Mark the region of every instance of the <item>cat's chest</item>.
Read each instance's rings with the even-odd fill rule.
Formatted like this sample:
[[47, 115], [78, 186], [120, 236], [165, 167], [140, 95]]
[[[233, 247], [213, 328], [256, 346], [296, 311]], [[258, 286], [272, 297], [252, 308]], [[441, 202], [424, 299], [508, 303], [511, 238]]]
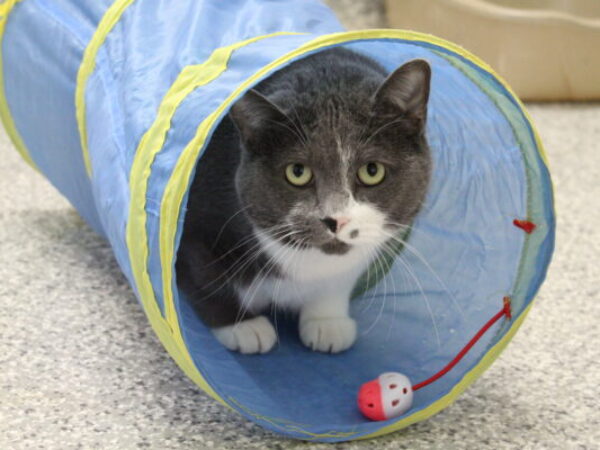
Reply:
[[251, 310], [261, 309], [272, 303], [283, 308], [292, 309], [299, 309], [307, 302], [318, 299], [324, 293], [333, 292], [343, 295], [349, 295], [359, 277], [366, 269], [369, 262], [365, 254], [355, 249], [344, 255], [327, 255], [319, 250], [311, 249], [278, 253], [274, 250], [271, 256], [277, 263], [279, 274], [275, 276], [268, 275], [266, 269], [255, 277], [251, 284], [237, 287], [241, 304]]

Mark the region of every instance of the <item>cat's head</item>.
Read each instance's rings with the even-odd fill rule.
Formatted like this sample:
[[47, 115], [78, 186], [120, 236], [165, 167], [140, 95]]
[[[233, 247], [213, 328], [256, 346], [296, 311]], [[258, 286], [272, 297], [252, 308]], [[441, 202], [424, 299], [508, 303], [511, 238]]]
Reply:
[[344, 79], [306, 85], [300, 89], [292, 83], [265, 96], [252, 89], [233, 106], [231, 116], [240, 133], [244, 150], [236, 179], [238, 194], [253, 225], [263, 234], [286, 244], [306, 248], [317, 248], [328, 254], [343, 254], [353, 247], [373, 248], [382, 244], [413, 220], [424, 200], [430, 176], [431, 162], [425, 135], [425, 129], [431, 74], [428, 62], [413, 59], [387, 77], [370, 75], [362, 78], [352, 74]]

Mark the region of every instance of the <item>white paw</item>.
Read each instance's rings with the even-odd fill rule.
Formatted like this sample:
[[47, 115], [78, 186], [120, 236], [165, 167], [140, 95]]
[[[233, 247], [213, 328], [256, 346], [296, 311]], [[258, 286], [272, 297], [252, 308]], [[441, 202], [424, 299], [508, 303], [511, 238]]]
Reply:
[[245, 354], [265, 353], [271, 350], [277, 341], [277, 336], [274, 328], [267, 318], [263, 316], [259, 316], [254, 318], [243, 321], [233, 325], [213, 329], [213, 334], [227, 349]]
[[352, 346], [356, 338], [356, 324], [354, 320], [349, 317], [337, 317], [332, 318], [305, 319], [300, 322], [300, 338], [305, 345], [315, 351], [337, 353], [346, 350]]

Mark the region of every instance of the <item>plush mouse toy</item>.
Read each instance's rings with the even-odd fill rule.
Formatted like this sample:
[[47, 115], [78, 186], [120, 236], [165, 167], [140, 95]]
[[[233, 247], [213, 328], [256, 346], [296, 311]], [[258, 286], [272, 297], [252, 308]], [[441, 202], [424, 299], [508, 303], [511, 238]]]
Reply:
[[363, 384], [359, 390], [358, 397], [358, 406], [361, 412], [368, 418], [375, 421], [381, 421], [397, 417], [403, 414], [411, 408], [413, 400], [413, 393], [439, 379], [449, 372], [467, 353], [492, 326], [502, 318], [512, 320], [511, 300], [507, 295], [503, 300], [503, 308], [487, 322], [477, 333], [447, 365], [429, 378], [413, 385], [408, 377], [400, 373], [392, 372], [383, 373], [376, 379]]
[[358, 394], [358, 403], [360, 411], [367, 417], [372, 420], [380, 421], [400, 416], [411, 408], [413, 399], [413, 389], [410, 380], [404, 375], [399, 373], [389, 372], [381, 375], [376, 379], [362, 385]]

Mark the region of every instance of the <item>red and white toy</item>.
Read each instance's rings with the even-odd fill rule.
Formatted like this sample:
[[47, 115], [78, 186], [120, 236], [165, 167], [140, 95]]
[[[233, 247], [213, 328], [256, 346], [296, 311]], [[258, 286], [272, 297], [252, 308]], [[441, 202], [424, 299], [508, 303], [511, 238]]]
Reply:
[[380, 421], [397, 417], [403, 414], [411, 408], [413, 400], [413, 392], [433, 383], [449, 372], [494, 324], [504, 317], [508, 320], [512, 320], [511, 299], [507, 295], [503, 300], [503, 308], [485, 324], [458, 354], [442, 369], [426, 380], [419, 382], [413, 386], [408, 378], [401, 373], [389, 372], [382, 374], [376, 379], [362, 385], [358, 394], [358, 407], [365, 416], [371, 420]]
[[404, 375], [399, 373], [389, 372], [381, 375], [376, 379], [362, 385], [358, 394], [358, 405], [361, 412], [367, 417], [372, 420], [378, 421], [390, 419], [400, 416], [411, 408], [413, 400], [413, 389], [410, 380]]

